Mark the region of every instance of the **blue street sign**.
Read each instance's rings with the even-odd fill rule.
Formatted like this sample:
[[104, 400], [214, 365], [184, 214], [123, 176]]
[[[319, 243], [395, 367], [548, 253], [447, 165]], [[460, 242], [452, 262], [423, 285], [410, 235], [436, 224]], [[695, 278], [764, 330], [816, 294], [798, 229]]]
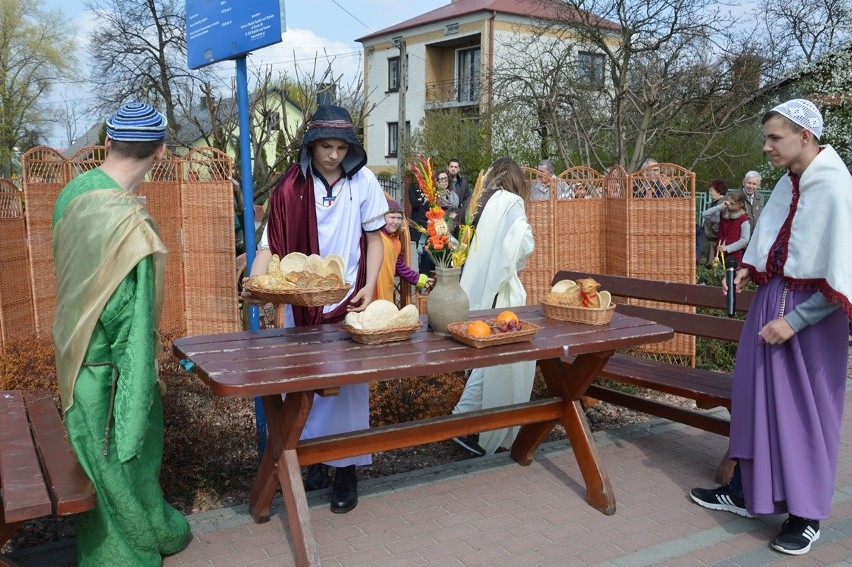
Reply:
[[234, 59], [255, 50], [280, 42], [282, 34], [282, 0], [186, 0], [187, 46], [188, 68], [195, 69], [223, 60]]

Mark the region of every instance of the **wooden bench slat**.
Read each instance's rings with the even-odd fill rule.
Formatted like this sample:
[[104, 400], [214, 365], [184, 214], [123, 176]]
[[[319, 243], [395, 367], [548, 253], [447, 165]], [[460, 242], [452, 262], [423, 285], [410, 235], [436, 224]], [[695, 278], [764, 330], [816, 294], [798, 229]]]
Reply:
[[588, 396], [611, 403], [688, 425], [724, 436], [729, 436], [730, 426], [729, 420], [723, 418], [646, 399], [593, 384], [587, 391]]
[[709, 315], [672, 311], [650, 307], [622, 304], [617, 304], [616, 311], [628, 315], [648, 319], [673, 328], [676, 332], [711, 338], [726, 340], [735, 342], [739, 340], [744, 324], [743, 320], [723, 318]]
[[66, 438], [66, 431], [62, 423], [51, 394], [45, 391], [25, 393], [25, 398], [30, 422], [39, 450], [39, 454], [43, 467], [46, 484], [50, 490], [54, 506], [53, 513], [59, 515], [75, 514], [92, 508], [97, 503], [94, 487], [77, 460]]
[[600, 376], [608, 379], [626, 381], [635, 385], [666, 392], [670, 394], [701, 401], [712, 399], [720, 405], [730, 409], [730, 400], [733, 383], [732, 375], [712, 371], [681, 366], [664, 362], [618, 354], [612, 357]]
[[52, 510], [52, 503], [44, 482], [40, 465], [33, 442], [22, 396], [19, 391], [0, 391], [0, 488], [2, 488], [2, 501], [3, 523], [9, 524], [51, 514]]
[[[722, 309], [726, 309], [726, 299], [719, 287], [674, 282], [646, 280], [628, 277], [564, 270], [558, 272], [553, 282], [565, 279], [574, 279], [592, 277], [601, 284], [601, 289], [610, 291], [613, 295], [641, 299], [650, 299], [679, 304]], [[754, 296], [754, 291], [746, 290], [737, 295], [737, 311], [747, 311]], [[651, 290], [648, 286], [649, 282], [654, 286]]]

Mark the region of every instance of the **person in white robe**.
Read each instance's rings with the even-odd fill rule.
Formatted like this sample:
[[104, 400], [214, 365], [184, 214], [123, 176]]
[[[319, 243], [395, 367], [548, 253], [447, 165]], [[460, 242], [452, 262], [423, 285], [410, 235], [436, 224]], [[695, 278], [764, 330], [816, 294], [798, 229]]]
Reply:
[[[474, 218], [476, 231], [471, 249], [464, 265], [460, 283], [468, 297], [471, 310], [524, 306], [527, 294], [518, 275], [534, 248], [534, 238], [526, 216], [524, 202], [529, 196], [529, 188], [517, 163], [504, 156], [493, 163], [485, 183], [486, 191], [480, 202], [480, 210]], [[453, 410], [455, 414], [525, 402], [530, 399], [535, 370], [534, 360], [472, 370], [460, 399]], [[517, 435], [518, 426], [481, 433], [478, 440], [469, 436], [454, 440], [475, 454], [493, 454], [500, 447], [509, 448]]]

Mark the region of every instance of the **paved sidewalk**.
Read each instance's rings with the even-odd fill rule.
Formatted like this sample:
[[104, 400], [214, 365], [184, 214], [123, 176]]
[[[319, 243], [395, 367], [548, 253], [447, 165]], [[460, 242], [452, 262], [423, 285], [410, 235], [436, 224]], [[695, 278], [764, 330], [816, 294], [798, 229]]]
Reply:
[[[806, 565], [852, 565], [852, 423], [844, 422], [839, 469], [832, 518], [822, 523], [820, 539], [808, 555], [797, 558], [773, 552], [766, 543], [776, 534], [785, 516], [772, 516], [748, 520], [731, 514], [706, 510], [692, 503], [687, 494], [691, 486], [712, 486], [715, 468], [728, 443], [725, 438], [662, 420], [594, 434], [617, 497], [617, 513], [607, 517], [587, 505], [578, 466], [563, 442], [546, 444], [529, 467], [519, 467], [505, 453], [360, 483], [360, 503], [353, 512], [337, 516], [328, 510], [328, 490], [310, 496], [312, 522], [323, 566], [369, 565], [410, 567], [419, 565], [570, 566], [717, 565], [721, 566]], [[284, 511], [278, 498], [270, 523], [254, 525], [244, 505], [190, 516], [195, 538], [186, 551], [165, 560], [166, 567], [293, 566]], [[22, 551], [11, 556], [23, 567], [74, 566], [73, 541]], [[852, 397], [847, 388], [847, 403]]]

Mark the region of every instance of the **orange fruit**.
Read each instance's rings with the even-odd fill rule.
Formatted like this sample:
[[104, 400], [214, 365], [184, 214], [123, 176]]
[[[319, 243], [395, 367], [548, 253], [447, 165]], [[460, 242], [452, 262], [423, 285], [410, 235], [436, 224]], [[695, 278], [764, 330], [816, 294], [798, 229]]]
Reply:
[[496, 321], [497, 323], [513, 321], [516, 323], [520, 322], [518, 317], [513, 311], [507, 310], [502, 312], [497, 316]]
[[467, 333], [472, 337], [485, 337], [491, 335], [492, 333], [491, 327], [485, 322], [480, 320], [470, 322], [467, 328]]

